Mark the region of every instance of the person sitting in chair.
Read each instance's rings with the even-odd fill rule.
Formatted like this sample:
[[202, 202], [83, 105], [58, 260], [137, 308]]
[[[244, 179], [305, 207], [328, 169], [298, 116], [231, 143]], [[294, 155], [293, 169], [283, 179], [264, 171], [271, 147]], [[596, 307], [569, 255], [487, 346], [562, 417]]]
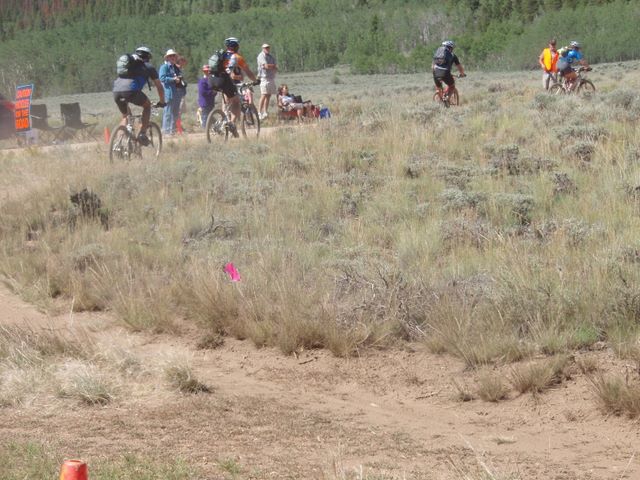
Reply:
[[298, 120], [300, 120], [307, 114], [307, 109], [311, 107], [311, 101], [305, 101], [303, 103], [301, 96], [296, 96], [290, 93], [286, 84], [282, 84], [278, 90], [277, 102], [280, 109], [285, 112], [296, 111]]

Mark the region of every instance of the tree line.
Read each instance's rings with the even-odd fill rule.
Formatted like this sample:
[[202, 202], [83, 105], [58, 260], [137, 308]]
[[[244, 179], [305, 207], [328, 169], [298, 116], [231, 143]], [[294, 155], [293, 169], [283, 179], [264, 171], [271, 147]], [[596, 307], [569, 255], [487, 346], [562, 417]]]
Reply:
[[188, 58], [187, 79], [195, 82], [199, 68], [228, 35], [239, 36], [246, 59], [253, 64], [263, 42], [271, 42], [281, 70], [291, 72], [329, 68], [339, 64], [349, 64], [354, 73], [390, 73], [428, 71], [435, 47], [445, 38], [453, 38], [458, 46], [457, 51], [466, 66], [495, 69], [536, 68], [538, 54], [551, 36], [563, 43], [576, 38], [585, 44], [585, 54], [592, 63], [640, 58], [640, 39], [634, 34], [640, 15], [640, 2], [624, 0], [350, 0], [144, 0], [0, 0], [0, 14], [3, 40], [0, 44], [4, 67], [0, 73], [0, 91], [11, 92], [17, 83], [36, 83], [36, 92], [42, 95], [109, 90], [115, 74], [115, 60], [141, 44], [149, 45], [155, 53], [154, 61], [160, 64], [164, 50], [173, 47]]

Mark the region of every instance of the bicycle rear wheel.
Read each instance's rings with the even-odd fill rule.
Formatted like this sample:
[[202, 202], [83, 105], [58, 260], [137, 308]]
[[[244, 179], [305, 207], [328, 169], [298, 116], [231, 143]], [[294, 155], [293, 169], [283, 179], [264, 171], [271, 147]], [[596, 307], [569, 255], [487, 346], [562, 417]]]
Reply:
[[226, 118], [224, 114], [221, 110], [217, 109], [210, 112], [207, 118], [205, 126], [207, 137], [207, 141], [210, 143], [222, 139], [227, 140], [229, 132], [227, 128], [225, 128]]
[[260, 121], [258, 113], [256, 108], [254, 104], [250, 104], [242, 111], [242, 120], [241, 127], [243, 136], [245, 137], [249, 134], [259, 137], [260, 129]]
[[154, 153], [153, 154], [155, 158], [159, 157], [162, 147], [162, 136], [160, 128], [156, 123], [150, 121], [149, 127], [147, 130], [147, 135], [150, 141], [148, 147], [152, 148]]
[[577, 93], [583, 95], [590, 95], [595, 93], [596, 89], [593, 83], [589, 80], [583, 79], [580, 83], [577, 90]]
[[125, 126], [120, 125], [112, 131], [109, 144], [109, 158], [110, 162], [114, 162], [114, 160], [129, 160], [131, 153], [131, 140]]
[[560, 95], [565, 93], [565, 91], [560, 83], [556, 83], [556, 84], [551, 85], [548, 90], [550, 94], [555, 95]]

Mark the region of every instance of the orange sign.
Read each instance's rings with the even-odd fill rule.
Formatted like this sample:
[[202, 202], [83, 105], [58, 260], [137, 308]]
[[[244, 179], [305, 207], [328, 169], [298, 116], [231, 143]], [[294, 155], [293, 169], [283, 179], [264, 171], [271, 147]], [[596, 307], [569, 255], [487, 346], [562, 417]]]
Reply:
[[16, 87], [15, 114], [15, 128], [16, 132], [24, 132], [31, 129], [30, 112], [31, 99], [33, 91], [33, 84], [29, 85], [24, 85]]

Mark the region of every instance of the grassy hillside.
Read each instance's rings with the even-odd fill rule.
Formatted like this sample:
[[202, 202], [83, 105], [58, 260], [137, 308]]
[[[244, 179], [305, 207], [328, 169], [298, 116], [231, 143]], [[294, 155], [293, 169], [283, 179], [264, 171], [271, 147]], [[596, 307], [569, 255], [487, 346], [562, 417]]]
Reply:
[[37, 95], [104, 91], [111, 87], [117, 57], [141, 44], [148, 44], [156, 54], [155, 61], [160, 63], [162, 52], [171, 47], [185, 54], [190, 61], [186, 74], [194, 81], [199, 67], [228, 35], [241, 37], [242, 50], [252, 66], [264, 40], [272, 43], [282, 71], [311, 71], [348, 63], [354, 73], [388, 73], [428, 71], [435, 47], [445, 38], [455, 38], [461, 59], [468, 65], [488, 69], [515, 69], [535, 67], [539, 53], [552, 35], [564, 44], [575, 38], [584, 43], [586, 56], [596, 63], [639, 58], [640, 47], [634, 31], [640, 15], [640, 4], [623, 0], [612, 2], [505, 2], [490, 1], [470, 2], [421, 2], [409, 0], [298, 0], [290, 2], [241, 2], [230, 11], [226, 1], [219, 10], [212, 2], [82, 2], [78, 0], [76, 7], [50, 14], [46, 22], [43, 10], [22, 9], [23, 17], [2, 19], [4, 40], [0, 46], [0, 57], [6, 60], [0, 82], [0, 90], [11, 92], [18, 83], [35, 82]]

